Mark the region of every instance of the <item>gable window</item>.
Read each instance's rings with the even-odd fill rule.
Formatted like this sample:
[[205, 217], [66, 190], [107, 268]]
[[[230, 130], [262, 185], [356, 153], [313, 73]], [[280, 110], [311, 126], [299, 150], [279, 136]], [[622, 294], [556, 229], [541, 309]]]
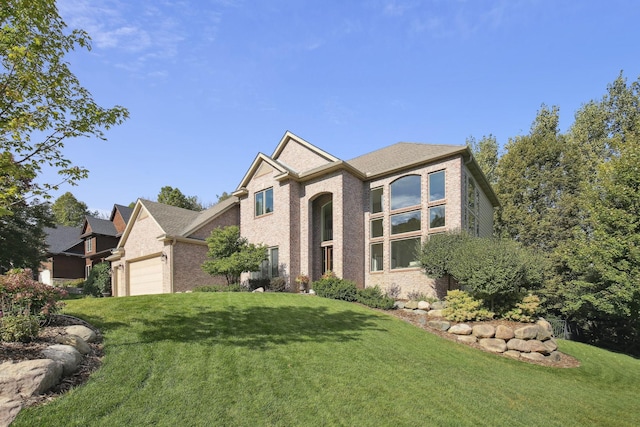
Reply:
[[429, 174], [429, 202], [431, 202], [445, 199], [445, 170]]
[[273, 212], [273, 187], [265, 190], [255, 193], [255, 216], [261, 216]]
[[397, 269], [415, 267], [419, 267], [418, 254], [419, 253], [420, 237], [415, 238], [391, 241], [391, 269]]
[[413, 211], [410, 212], [393, 215], [390, 217], [391, 225], [391, 234], [397, 234], [409, 232], [414, 231], [419, 231], [421, 228], [421, 211]]
[[370, 256], [371, 258], [370, 271], [374, 272], [383, 270], [383, 243], [377, 243], [371, 245], [371, 252]]
[[90, 239], [85, 240], [85, 252], [88, 253], [93, 251], [93, 249], [92, 238], [88, 238]]
[[383, 212], [383, 188], [379, 187], [371, 190], [371, 214]]
[[441, 205], [439, 206], [429, 207], [429, 228], [445, 227], [445, 205]]
[[321, 211], [322, 219], [321, 223], [322, 231], [321, 229], [322, 237], [322, 241], [329, 241], [333, 240], [332, 202], [328, 202], [322, 206]]
[[410, 175], [398, 179], [390, 184], [390, 189], [391, 197], [390, 195], [391, 210], [395, 210], [413, 206], [421, 205], [421, 177], [418, 175]]

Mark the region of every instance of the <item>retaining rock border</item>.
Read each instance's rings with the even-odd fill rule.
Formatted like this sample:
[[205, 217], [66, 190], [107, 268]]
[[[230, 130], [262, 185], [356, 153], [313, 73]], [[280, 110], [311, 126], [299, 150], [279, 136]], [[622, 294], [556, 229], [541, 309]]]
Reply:
[[98, 335], [95, 330], [83, 325], [72, 325], [64, 328], [64, 333], [56, 337], [58, 344], [50, 345], [41, 352], [43, 358], [16, 362], [10, 361], [0, 364], [0, 426], [8, 426], [13, 421], [28, 399], [45, 393], [55, 387], [63, 381], [65, 377], [72, 375], [78, 370], [84, 358], [92, 350], [89, 344], [98, 341]]

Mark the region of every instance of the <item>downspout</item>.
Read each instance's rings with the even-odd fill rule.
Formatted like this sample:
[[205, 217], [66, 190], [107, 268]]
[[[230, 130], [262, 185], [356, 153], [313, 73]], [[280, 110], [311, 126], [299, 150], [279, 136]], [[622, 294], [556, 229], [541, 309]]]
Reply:
[[174, 293], [175, 292], [174, 287], [174, 277], [175, 273], [174, 266], [174, 245], [176, 244], [176, 240], [175, 236], [172, 240], [170, 248], [170, 260], [169, 264], [170, 268], [170, 293]]

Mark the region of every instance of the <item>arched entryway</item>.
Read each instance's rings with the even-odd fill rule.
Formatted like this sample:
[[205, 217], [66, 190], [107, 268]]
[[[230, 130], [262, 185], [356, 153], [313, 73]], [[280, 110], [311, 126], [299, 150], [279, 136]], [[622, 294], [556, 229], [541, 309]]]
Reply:
[[323, 193], [315, 198], [311, 203], [311, 209], [312, 213], [311, 218], [311, 225], [312, 235], [310, 252], [312, 269], [311, 276], [312, 281], [318, 280], [325, 272], [334, 270], [333, 214], [333, 195], [330, 193]]

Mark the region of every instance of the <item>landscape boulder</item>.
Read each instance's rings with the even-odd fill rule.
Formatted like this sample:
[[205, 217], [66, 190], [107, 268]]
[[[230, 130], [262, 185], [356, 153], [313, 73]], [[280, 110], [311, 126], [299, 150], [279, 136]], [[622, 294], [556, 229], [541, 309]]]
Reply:
[[88, 354], [92, 350], [88, 343], [78, 336], [76, 335], [67, 334], [65, 335], [60, 335], [56, 337], [56, 342], [60, 344], [70, 345], [77, 349], [80, 353], [84, 355]]
[[462, 324], [457, 324], [452, 326], [448, 331], [449, 333], [459, 335], [471, 335], [472, 333], [472, 327], [467, 324], [461, 323]]
[[495, 337], [500, 339], [509, 340], [515, 337], [515, 335], [513, 329], [504, 325], [498, 325], [496, 328]]
[[428, 322], [427, 321], [427, 325], [432, 328], [435, 329], [442, 331], [447, 331], [451, 326], [450, 322], [446, 321], [438, 320], [432, 320]]
[[418, 304], [417, 308], [421, 310], [429, 311], [431, 309], [431, 305], [429, 302], [425, 301], [419, 301]]
[[499, 353], [504, 353], [507, 349], [507, 345], [505, 341], [501, 339], [491, 338], [483, 338], [479, 340], [480, 346], [485, 349], [492, 352]]
[[13, 421], [16, 417], [22, 408], [22, 401], [20, 397], [16, 396], [12, 398], [4, 396], [0, 396], [0, 426], [9, 426]]
[[56, 345], [52, 345], [41, 352], [44, 357], [60, 363], [62, 366], [64, 376], [69, 375], [77, 370], [83, 359], [79, 351], [72, 346], [68, 345], [58, 344]]
[[92, 329], [82, 325], [72, 325], [65, 328], [65, 332], [70, 335], [75, 335], [79, 337], [88, 343], [92, 343], [96, 341], [97, 337], [96, 333]]
[[539, 330], [537, 325], [529, 325], [514, 330], [515, 338], [527, 340], [535, 339], [538, 334], [538, 330]]
[[59, 383], [63, 373], [63, 366], [53, 360], [45, 359], [38, 359], [36, 360], [29, 360], [16, 363], [8, 362], [0, 364], [0, 396], [11, 398], [17, 395], [25, 397], [43, 393]]
[[493, 325], [487, 324], [478, 324], [473, 326], [472, 330], [472, 334], [478, 338], [494, 338], [496, 329]]

